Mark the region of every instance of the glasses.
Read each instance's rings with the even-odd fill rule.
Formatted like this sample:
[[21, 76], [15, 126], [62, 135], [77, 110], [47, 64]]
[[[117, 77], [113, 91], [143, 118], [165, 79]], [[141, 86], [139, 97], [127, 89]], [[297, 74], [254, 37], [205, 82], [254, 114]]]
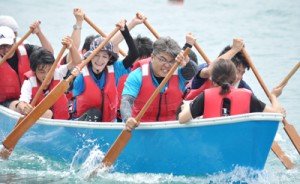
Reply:
[[9, 49], [13, 46], [12, 45], [4, 44], [2, 45], [0, 45], [0, 49]]
[[168, 64], [172, 66], [173, 65], [176, 63], [175, 59], [171, 60], [172, 61], [167, 61], [167, 59], [162, 56], [159, 56], [155, 55], [155, 56], [161, 64], [166, 65]]

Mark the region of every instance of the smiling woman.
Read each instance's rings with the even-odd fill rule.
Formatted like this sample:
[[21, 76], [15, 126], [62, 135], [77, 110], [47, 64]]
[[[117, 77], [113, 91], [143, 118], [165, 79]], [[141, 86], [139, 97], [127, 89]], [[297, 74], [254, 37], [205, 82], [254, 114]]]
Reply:
[[[130, 67], [137, 57], [137, 52], [132, 39], [124, 20], [120, 20], [119, 24], [121, 32], [126, 41], [129, 45], [130, 51], [127, 57], [122, 60], [118, 60], [118, 55], [113, 50], [113, 44], [111, 41], [104, 45], [104, 46], [96, 55], [89, 64], [89, 65], [83, 68], [82, 73], [75, 80], [73, 86], [73, 94], [74, 100], [72, 106], [73, 111], [71, 112], [72, 118], [86, 121], [107, 122], [112, 122], [116, 120], [118, 98], [117, 91], [117, 84], [120, 77], [130, 71], [126, 66], [127, 63]], [[85, 57], [96, 51], [96, 48], [103, 43], [104, 39], [105, 38], [99, 37], [93, 40], [90, 46], [90, 50], [86, 53]]]
[[111, 56], [107, 50], [103, 50], [101, 51], [97, 54], [96, 55], [92, 60], [91, 62], [92, 70], [94, 73], [95, 75], [96, 73], [96, 78], [99, 80], [101, 76], [102, 72], [106, 66], [109, 61], [111, 61], [112, 56]]

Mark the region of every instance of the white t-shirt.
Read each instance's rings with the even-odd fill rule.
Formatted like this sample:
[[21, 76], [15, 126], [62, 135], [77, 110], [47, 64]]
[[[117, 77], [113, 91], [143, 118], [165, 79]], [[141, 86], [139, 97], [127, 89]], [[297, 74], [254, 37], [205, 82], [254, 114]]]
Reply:
[[[33, 83], [32, 83], [33, 81], [28, 80], [24, 80], [24, 82], [21, 88], [21, 92], [20, 96], [19, 101], [23, 101], [27, 103], [30, 103], [32, 94]], [[61, 65], [60, 67], [55, 69], [54, 74], [54, 79], [57, 80], [63, 80], [63, 79], [66, 75], [68, 71], [67, 65]]]

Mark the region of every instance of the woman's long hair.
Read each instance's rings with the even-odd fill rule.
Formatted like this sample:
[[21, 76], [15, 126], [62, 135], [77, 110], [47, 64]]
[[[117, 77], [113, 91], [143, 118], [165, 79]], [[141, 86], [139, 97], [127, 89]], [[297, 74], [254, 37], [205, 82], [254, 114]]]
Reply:
[[223, 95], [230, 92], [230, 86], [235, 82], [236, 78], [236, 68], [232, 61], [228, 60], [221, 59], [213, 63], [212, 74], [212, 81], [222, 88], [220, 94]]

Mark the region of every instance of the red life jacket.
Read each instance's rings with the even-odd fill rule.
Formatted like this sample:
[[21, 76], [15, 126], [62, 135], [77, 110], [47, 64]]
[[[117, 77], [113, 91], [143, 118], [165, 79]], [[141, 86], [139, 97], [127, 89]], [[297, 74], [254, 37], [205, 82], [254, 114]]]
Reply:
[[185, 100], [192, 100], [200, 94], [206, 89], [207, 89], [211, 88], [212, 84], [212, 81], [208, 79], [197, 89], [191, 89], [188, 93], [185, 98]]
[[[156, 96], [156, 97], [141, 119], [141, 123], [142, 122], [165, 121], [176, 120], [176, 110], [181, 102], [183, 93], [180, 89], [178, 73], [178, 68], [169, 80], [167, 89], [162, 93]], [[133, 117], [136, 117], [137, 115], [149, 99], [156, 89], [156, 87], [153, 83], [152, 79], [152, 75], [150, 71], [150, 64], [151, 58], [147, 58], [147, 59], [140, 62], [143, 77], [142, 78], [142, 84], [138, 95], [134, 102], [133, 108], [132, 109]]]
[[19, 98], [20, 97], [21, 89], [21, 85], [23, 84], [24, 80], [24, 73], [30, 70], [30, 65], [28, 56], [25, 48], [23, 44], [21, 44], [16, 51], [18, 56], [18, 75], [15, 71], [7, 62], [2, 63], [0, 66], [0, 75], [1, 73], [0, 82], [0, 102], [3, 102], [7, 100], [15, 100]]
[[[120, 108], [122, 96], [123, 88], [124, 90], [124, 85], [129, 74], [126, 74], [124, 75], [119, 78], [119, 82], [117, 87], [118, 95], [118, 102], [117, 109], [119, 110]], [[139, 60], [134, 63], [132, 69], [131, 67], [131, 72], [135, 70], [135, 69], [140, 67], [142, 63], [149, 60], [149, 58], [144, 59], [140, 60]], [[122, 119], [119, 113], [118, 115], [120, 119]]]
[[[80, 117], [81, 115], [87, 111], [92, 108], [96, 108], [100, 110], [102, 113], [102, 122], [110, 122], [114, 121], [116, 117], [118, 97], [117, 94], [117, 90], [115, 82], [114, 68], [112, 65], [107, 67], [105, 71], [106, 73], [106, 78], [105, 85], [103, 91], [101, 91], [93, 79], [87, 67], [84, 67], [82, 71], [84, 78], [85, 89], [82, 94], [78, 95], [76, 98], [76, 117]], [[103, 106], [103, 111], [102, 109]]]
[[[63, 120], [69, 119], [68, 105], [68, 101], [65, 94], [63, 94], [55, 103], [51, 108], [51, 109], [53, 113], [53, 119], [65, 119]], [[31, 98], [33, 99], [35, 96], [38, 90], [41, 85], [41, 83], [37, 78], [35, 74], [35, 73], [30, 70], [31, 71], [26, 72], [24, 76], [30, 81], [32, 88], [32, 93]], [[49, 91], [53, 90], [53, 89], [60, 81], [60, 80], [54, 72], [54, 75], [52, 80], [49, 85]], [[40, 103], [45, 97], [47, 95], [43, 94], [39, 96], [39, 97], [36, 105]]]
[[220, 95], [221, 88], [220, 87], [216, 87], [214, 88], [206, 89], [204, 92], [204, 109], [203, 118], [208, 118], [219, 117], [222, 115], [223, 99], [226, 98], [230, 100], [230, 115], [235, 115], [249, 113], [250, 111], [250, 104], [252, 92], [246, 89], [242, 88], [230, 88], [231, 91], [227, 94], [223, 95]]

